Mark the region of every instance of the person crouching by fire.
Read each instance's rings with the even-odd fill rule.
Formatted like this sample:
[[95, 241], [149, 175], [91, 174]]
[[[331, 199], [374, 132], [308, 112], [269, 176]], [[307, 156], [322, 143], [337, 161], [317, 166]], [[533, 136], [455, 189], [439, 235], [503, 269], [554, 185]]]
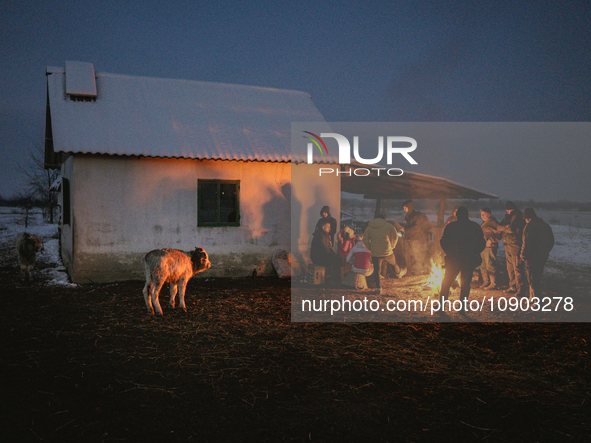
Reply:
[[501, 238], [500, 234], [497, 230], [498, 221], [491, 214], [491, 209], [485, 206], [480, 212], [482, 221], [481, 227], [486, 244], [485, 249], [481, 252], [482, 264], [480, 265], [480, 269], [483, 280], [483, 282], [480, 288], [486, 290], [492, 290], [497, 289], [496, 282], [496, 270], [495, 266], [496, 262], [496, 256], [498, 249], [498, 243]]
[[350, 264], [353, 272], [368, 277], [372, 275], [374, 271], [374, 268], [371, 255], [371, 251], [367, 248], [363, 242], [363, 235], [361, 234], [356, 237], [357, 241], [356, 245], [349, 251], [346, 261]]
[[461, 292], [460, 299], [462, 302], [463, 311], [465, 311], [470, 291], [470, 285], [474, 269], [480, 265], [481, 261], [481, 253], [485, 248], [486, 244], [481, 227], [475, 222], [469, 220], [467, 207], [460, 206], [456, 213], [457, 221], [452, 222], [445, 227], [440, 242], [442, 248], [445, 254], [445, 274], [442, 283], [440, 295], [440, 299], [442, 306], [449, 295], [450, 287], [460, 273], [461, 285]]
[[330, 230], [329, 234], [330, 236], [331, 242], [334, 246], [335, 237], [337, 226], [337, 222], [335, 218], [331, 216], [330, 210], [330, 206], [323, 206], [320, 212], [321, 217], [318, 221], [316, 225], [315, 230], [320, 229], [325, 222], [330, 222]]
[[541, 277], [550, 252], [554, 245], [554, 236], [551, 227], [538, 216], [533, 208], [526, 208], [523, 213], [523, 217], [526, 223], [523, 233], [523, 239], [520, 257], [525, 263], [525, 268], [529, 285], [529, 301], [536, 297], [540, 300], [542, 299], [541, 286]]
[[342, 259], [334, 250], [330, 234], [331, 230], [331, 223], [327, 221], [324, 223], [319, 225], [314, 232], [311, 244], [310, 257], [313, 264], [324, 267], [329, 268], [333, 283], [340, 283]]
[[351, 250], [357, 243], [355, 234], [352, 228], [347, 226], [340, 231], [337, 235], [337, 251], [338, 255], [343, 259], [344, 265], [342, 276], [346, 275], [351, 269], [351, 265], [347, 261], [348, 254]]
[[505, 205], [506, 214], [502, 220], [498, 223], [497, 230], [502, 233], [502, 240], [505, 250], [507, 271], [509, 278], [509, 288], [504, 292], [511, 293], [517, 293], [516, 295], [521, 296], [525, 295], [525, 275], [524, 264], [520, 257], [520, 253], [522, 245], [523, 230], [525, 223], [521, 212], [512, 201], [508, 201]]

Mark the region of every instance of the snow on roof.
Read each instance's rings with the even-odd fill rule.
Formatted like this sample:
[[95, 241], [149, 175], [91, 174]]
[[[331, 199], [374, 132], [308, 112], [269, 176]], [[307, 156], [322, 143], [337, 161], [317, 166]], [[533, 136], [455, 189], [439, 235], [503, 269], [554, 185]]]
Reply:
[[[207, 159], [272, 161], [283, 162], [291, 161], [291, 122], [325, 122], [307, 93], [295, 91], [229, 84], [96, 73], [97, 99], [68, 95], [65, 88], [68, 72], [62, 68], [47, 67], [47, 79], [53, 146], [55, 152], [108, 154], [115, 155]], [[334, 162], [327, 158], [325, 162]]]
[[91, 63], [66, 61], [66, 70], [67, 74], [66, 79], [66, 94], [79, 96], [96, 97], [97, 93], [96, 88], [96, 77], [93, 64]]

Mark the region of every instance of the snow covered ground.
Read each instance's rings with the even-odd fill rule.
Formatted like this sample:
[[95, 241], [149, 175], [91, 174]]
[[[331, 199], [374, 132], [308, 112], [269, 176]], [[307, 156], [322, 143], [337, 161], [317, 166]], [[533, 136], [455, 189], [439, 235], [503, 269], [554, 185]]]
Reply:
[[[70, 285], [65, 269], [62, 264], [59, 254], [59, 242], [57, 232], [57, 225], [45, 223], [39, 210], [30, 215], [29, 226], [25, 229], [25, 216], [20, 209], [1, 207], [0, 212], [0, 244], [1, 248], [0, 261], [0, 266], [17, 266], [17, 258], [14, 246], [17, 233], [25, 231], [40, 236], [44, 243], [45, 251], [38, 256], [38, 268], [49, 284], [62, 285]], [[546, 268], [546, 272], [560, 272], [564, 266], [591, 267], [591, 229], [582, 228], [563, 225], [552, 225], [555, 238], [555, 245]], [[402, 221], [404, 217], [401, 213], [395, 220]], [[436, 221], [436, 216], [430, 216], [431, 221]], [[481, 220], [474, 219], [477, 223]]]
[[[544, 211], [537, 214], [551, 225], [555, 236], [555, 246], [551, 252], [545, 272], [560, 272], [560, 266], [591, 266], [591, 213], [583, 213]], [[368, 209], [347, 208], [343, 210], [355, 216], [357, 220], [369, 220], [373, 218]], [[388, 220], [393, 221], [403, 222], [406, 214], [402, 211], [390, 211], [387, 215]], [[426, 212], [431, 223], [437, 223], [437, 214]], [[504, 216], [504, 212], [492, 213], [499, 221]], [[482, 220], [471, 216], [471, 220], [480, 224]], [[500, 249], [503, 254], [503, 247], [501, 242]]]
[[552, 262], [558, 262], [571, 263], [591, 266], [591, 229], [551, 225], [555, 236], [555, 246], [549, 255]]
[[18, 261], [15, 246], [16, 237], [18, 233], [25, 231], [38, 236], [44, 241], [44, 251], [37, 255], [37, 263], [35, 268], [39, 270], [49, 284], [76, 286], [69, 283], [67, 274], [59, 255], [58, 229], [56, 224], [49, 224], [44, 221], [40, 210], [36, 209], [29, 216], [28, 227], [25, 226], [25, 216], [20, 209], [1, 207], [0, 212], [0, 243], [1, 247], [0, 266], [18, 266]]

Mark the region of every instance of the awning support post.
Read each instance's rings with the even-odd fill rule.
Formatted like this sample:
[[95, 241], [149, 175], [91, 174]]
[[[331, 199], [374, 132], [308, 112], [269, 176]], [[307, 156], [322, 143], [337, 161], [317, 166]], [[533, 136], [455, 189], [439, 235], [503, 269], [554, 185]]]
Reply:
[[444, 223], [444, 213], [445, 209], [446, 199], [440, 199], [438, 215], [437, 226], [439, 227], [443, 227]]
[[381, 198], [377, 198], [376, 201], [376, 203], [374, 217], [375, 219], [381, 212]]

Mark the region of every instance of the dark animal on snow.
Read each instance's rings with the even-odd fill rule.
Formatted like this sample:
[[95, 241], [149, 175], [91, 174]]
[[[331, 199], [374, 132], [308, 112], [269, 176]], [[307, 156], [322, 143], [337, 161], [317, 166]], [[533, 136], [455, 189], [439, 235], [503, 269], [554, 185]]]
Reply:
[[30, 234], [26, 232], [18, 233], [16, 240], [16, 247], [19, 263], [22, 273], [23, 278], [27, 281], [30, 281], [31, 277], [31, 272], [34, 266], [36, 259], [36, 254], [43, 251], [44, 249], [42, 241], [37, 235]]
[[185, 291], [188, 281], [196, 274], [205, 271], [211, 267], [207, 253], [203, 248], [197, 247], [191, 254], [175, 249], [159, 249], [148, 252], [142, 259], [142, 263], [146, 278], [143, 294], [149, 315], [154, 315], [154, 310], [158, 315], [163, 315], [159, 300], [159, 294], [162, 287], [165, 283], [169, 283], [170, 289], [170, 307], [175, 308], [175, 297], [178, 291], [179, 299], [179, 307], [186, 311], [185, 300], [184, 302]]

